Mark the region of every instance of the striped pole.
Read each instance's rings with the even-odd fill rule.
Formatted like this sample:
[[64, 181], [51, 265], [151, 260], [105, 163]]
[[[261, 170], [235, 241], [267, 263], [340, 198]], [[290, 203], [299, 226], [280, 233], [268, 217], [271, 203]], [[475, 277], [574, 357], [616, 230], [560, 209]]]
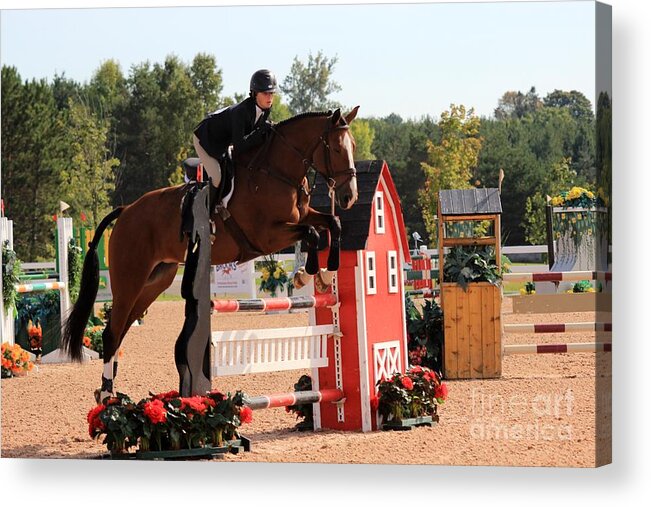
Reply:
[[20, 284], [15, 286], [18, 293], [25, 293], [41, 291], [58, 290], [62, 290], [66, 288], [66, 282], [46, 282], [42, 283]]
[[591, 342], [589, 343], [546, 344], [531, 344], [509, 345], [504, 347], [504, 355], [527, 354], [565, 353], [576, 353], [585, 352], [589, 353], [602, 352], [612, 352], [611, 343], [601, 343]]
[[259, 311], [276, 311], [294, 309], [317, 308], [329, 307], [334, 306], [337, 302], [334, 294], [330, 293], [326, 294], [319, 294], [312, 296], [299, 296], [272, 298], [263, 298], [232, 300], [213, 300], [213, 309], [218, 312], [236, 312]]
[[571, 271], [569, 272], [551, 272], [529, 273], [507, 273], [503, 275], [503, 282], [552, 282], [575, 281], [589, 280], [612, 281], [612, 272], [584, 271]]
[[599, 332], [612, 332], [612, 324], [604, 322], [576, 322], [574, 323], [546, 323], [508, 324], [504, 325], [504, 331], [511, 333], [564, 333], [594, 331]]
[[337, 402], [343, 400], [344, 394], [340, 389], [325, 389], [321, 391], [299, 391], [291, 393], [268, 395], [247, 398], [244, 403], [253, 410], [270, 408], [285, 407], [294, 405], [315, 403], [328, 402]]

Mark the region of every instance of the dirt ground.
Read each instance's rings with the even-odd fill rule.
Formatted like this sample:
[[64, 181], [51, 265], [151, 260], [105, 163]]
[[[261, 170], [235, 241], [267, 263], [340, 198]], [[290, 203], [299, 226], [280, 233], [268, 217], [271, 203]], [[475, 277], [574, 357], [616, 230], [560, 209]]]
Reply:
[[[494, 380], [448, 381], [449, 399], [439, 407], [440, 421], [438, 425], [401, 432], [348, 433], [326, 430], [315, 433], [294, 431], [295, 419], [283, 409], [255, 410], [252, 423], [243, 427], [241, 433], [252, 440], [252, 451], [220, 458], [231, 461], [393, 464], [422, 464], [589, 467], [610, 460], [609, 440], [597, 438], [597, 428], [608, 436], [611, 430], [606, 412], [595, 410], [595, 395], [609, 407], [608, 393], [596, 388], [610, 382], [610, 354], [601, 354], [597, 365], [594, 353], [505, 356], [503, 363], [503, 378]], [[1, 458], [96, 458], [107, 453], [106, 447], [88, 437], [86, 414], [94, 406], [93, 391], [99, 385], [102, 368], [101, 359], [82, 364], [42, 365], [23, 378], [2, 379], [1, 431], [2, 435]], [[149, 310], [144, 326], [132, 328], [125, 341], [115, 390], [126, 393], [136, 401], [152, 393], [177, 389], [178, 380], [173, 357], [174, 343], [182, 326], [183, 302], [156, 302]], [[250, 396], [291, 391], [302, 370], [213, 379], [213, 387], [225, 391], [242, 390]], [[306, 314], [246, 315], [213, 315], [212, 329], [237, 329], [296, 326], [307, 322]], [[556, 315], [513, 315], [507, 297], [504, 302], [504, 323], [535, 322], [610, 321], [610, 314], [579, 313]], [[595, 341], [594, 333], [539, 335], [526, 334], [507, 336], [504, 343], [561, 343], [573, 341]]]

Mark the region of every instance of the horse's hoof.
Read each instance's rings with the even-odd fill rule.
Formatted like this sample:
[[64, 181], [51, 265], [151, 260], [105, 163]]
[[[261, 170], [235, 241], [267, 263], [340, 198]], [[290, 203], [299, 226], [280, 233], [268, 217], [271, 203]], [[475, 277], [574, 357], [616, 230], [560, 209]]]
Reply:
[[318, 273], [314, 278], [314, 282], [315, 288], [318, 293], [323, 294], [328, 291], [332, 284], [332, 275], [328, 276], [329, 280], [324, 279], [324, 273], [327, 271], [323, 269], [318, 272]]
[[305, 284], [302, 279], [301, 276], [300, 272], [298, 272], [294, 274], [293, 281], [293, 285], [295, 289], [299, 289], [304, 288]]
[[94, 397], [97, 404], [99, 404], [101, 403], [100, 398], [100, 389], [96, 389], [94, 392]]

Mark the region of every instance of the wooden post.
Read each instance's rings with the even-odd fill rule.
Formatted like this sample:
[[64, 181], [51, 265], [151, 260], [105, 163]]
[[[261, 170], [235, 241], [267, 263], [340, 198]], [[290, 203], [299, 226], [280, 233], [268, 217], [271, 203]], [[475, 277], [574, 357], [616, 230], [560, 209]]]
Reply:
[[548, 199], [546, 206], [546, 229], [548, 256], [548, 263], [550, 270], [555, 263], [554, 252], [553, 224], [553, 209]]

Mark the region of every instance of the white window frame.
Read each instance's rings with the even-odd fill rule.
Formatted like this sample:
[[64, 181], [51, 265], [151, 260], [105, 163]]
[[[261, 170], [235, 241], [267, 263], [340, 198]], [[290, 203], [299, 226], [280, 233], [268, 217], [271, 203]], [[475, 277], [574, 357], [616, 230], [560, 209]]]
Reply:
[[386, 230], [385, 223], [386, 218], [385, 215], [385, 209], [384, 194], [380, 191], [376, 191], [374, 198], [375, 220], [375, 230], [376, 234], [384, 234]]
[[397, 251], [393, 250], [389, 250], [387, 253], [387, 266], [388, 288], [388, 293], [399, 293], [399, 285], [398, 260]]
[[374, 251], [367, 251], [365, 254], [365, 262], [366, 284], [367, 294], [372, 295], [377, 294], [377, 267], [376, 256]]

